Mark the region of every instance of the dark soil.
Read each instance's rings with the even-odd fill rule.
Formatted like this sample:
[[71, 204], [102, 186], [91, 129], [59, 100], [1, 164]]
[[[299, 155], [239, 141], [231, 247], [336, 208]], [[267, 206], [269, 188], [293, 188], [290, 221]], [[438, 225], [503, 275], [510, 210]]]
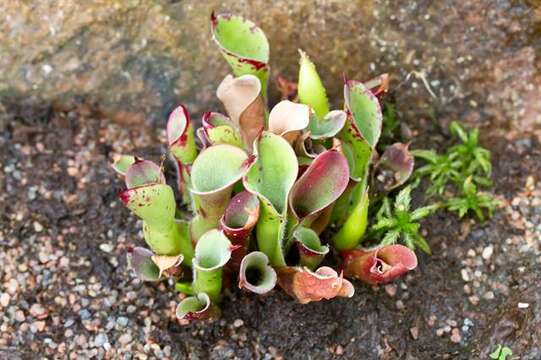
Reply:
[[[302, 305], [295, 303], [279, 289], [263, 297], [233, 289], [227, 295], [223, 304], [223, 318], [214, 322], [179, 325], [172, 312], [179, 297], [168, 284], [142, 284], [126, 269], [125, 254], [128, 244], [143, 242], [139, 223], [122, 205], [116, 194], [123, 187], [109, 166], [113, 153], [132, 152], [157, 160], [162, 149], [150, 139], [156, 137], [164, 143], [162, 129], [151, 134], [120, 126], [81, 110], [70, 112], [45, 111], [38, 119], [18, 113], [5, 125], [0, 138], [0, 261], [1, 293], [10, 294], [1, 319], [0, 358], [35, 358], [37, 353], [50, 357], [87, 358], [91, 357], [122, 358], [259, 359], [282, 358], [291, 359], [483, 359], [499, 344], [510, 346], [517, 359], [541, 359], [541, 276], [540, 264], [541, 196], [539, 184], [541, 173], [541, 148], [534, 136], [523, 133], [501, 135], [494, 131], [483, 132], [483, 142], [493, 153], [495, 192], [507, 201], [489, 222], [482, 224], [443, 212], [430, 217], [423, 225], [434, 256], [421, 256], [419, 268], [391, 285], [371, 288], [357, 282], [355, 297]], [[449, 139], [439, 126], [426, 126], [419, 122], [410, 126], [419, 134], [413, 146], [447, 143]]]

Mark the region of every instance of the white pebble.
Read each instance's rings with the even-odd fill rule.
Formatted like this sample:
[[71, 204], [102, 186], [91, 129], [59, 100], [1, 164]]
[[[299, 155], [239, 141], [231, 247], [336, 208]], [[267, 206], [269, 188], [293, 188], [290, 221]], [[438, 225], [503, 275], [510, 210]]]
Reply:
[[493, 254], [494, 249], [492, 244], [488, 246], [483, 249], [482, 256], [482, 258], [486, 260], [489, 260]]
[[35, 231], [37, 232], [41, 232], [43, 230], [43, 226], [39, 223], [40, 222], [34, 221], [33, 226]]
[[9, 305], [10, 299], [10, 295], [7, 293], [2, 293], [0, 296], [0, 305], [5, 308], [6, 307]]
[[125, 345], [131, 342], [132, 340], [132, 336], [128, 333], [126, 333], [119, 337], [118, 342], [123, 345]]
[[111, 253], [113, 250], [113, 246], [111, 244], [105, 243], [103, 243], [99, 245], [100, 250], [104, 251], [102, 252]]
[[463, 281], [467, 282], [471, 281], [471, 278], [469, 273], [467, 269], [462, 269], [461, 272], [461, 274]]

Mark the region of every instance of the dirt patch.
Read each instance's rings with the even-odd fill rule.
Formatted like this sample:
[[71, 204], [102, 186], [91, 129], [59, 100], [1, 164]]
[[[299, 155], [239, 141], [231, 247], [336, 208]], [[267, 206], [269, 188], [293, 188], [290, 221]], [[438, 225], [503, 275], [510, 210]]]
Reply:
[[[116, 194], [123, 186], [108, 166], [113, 152], [132, 151], [158, 161], [161, 149], [151, 138], [165, 139], [162, 130], [151, 135], [116, 125], [107, 120], [75, 112], [48, 112], [37, 121], [20, 114], [7, 124], [0, 137], [0, 187], [0, 251], [1, 306], [4, 313], [0, 321], [0, 351], [27, 359], [37, 352], [45, 356], [137, 358], [151, 357], [204, 359], [251, 358], [324, 359], [462, 359], [483, 358], [500, 343], [509, 346], [522, 359], [538, 359], [541, 355], [539, 328], [541, 309], [540, 263], [541, 197], [541, 151], [535, 137], [520, 133], [507, 137], [483, 135], [484, 143], [493, 151], [495, 190], [509, 203], [484, 225], [443, 213], [434, 215], [425, 221], [426, 236], [436, 255], [420, 257], [420, 268], [391, 285], [373, 288], [357, 283], [355, 297], [299, 306], [279, 290], [262, 297], [232, 289], [225, 298], [223, 319], [210, 323], [197, 323], [181, 327], [174, 318], [173, 309], [179, 297], [167, 284], [151, 285], [139, 283], [126, 268], [125, 251], [130, 243], [143, 243], [138, 221], [124, 209]], [[437, 128], [422, 128], [418, 123], [410, 125], [419, 132], [417, 144], [445, 144], [450, 139]]]

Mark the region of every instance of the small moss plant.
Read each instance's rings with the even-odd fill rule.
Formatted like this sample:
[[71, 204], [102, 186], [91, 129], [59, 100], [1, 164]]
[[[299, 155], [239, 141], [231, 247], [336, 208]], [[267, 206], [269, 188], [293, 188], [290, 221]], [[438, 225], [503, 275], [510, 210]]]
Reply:
[[488, 216], [491, 217], [495, 209], [500, 205], [499, 201], [492, 198], [489, 194], [483, 192], [479, 192], [471, 176], [465, 179], [461, 187], [460, 196], [449, 198], [446, 204], [447, 209], [457, 213], [460, 218], [464, 217], [469, 212], [473, 213], [478, 219], [482, 221], [486, 218], [485, 213], [488, 213]]
[[419, 232], [420, 228], [419, 220], [423, 219], [439, 208], [439, 205], [435, 204], [422, 207], [410, 210], [411, 196], [411, 187], [407, 186], [398, 193], [392, 207], [388, 197], [383, 199], [381, 207], [376, 216], [376, 223], [371, 227], [371, 231], [375, 232], [374, 236], [382, 238], [380, 245], [389, 245], [400, 241], [404, 242], [407, 247], [414, 250], [418, 247], [426, 253], [431, 254], [429, 245]]
[[[424, 160], [425, 164], [414, 171], [414, 181], [417, 185], [424, 176], [429, 179], [429, 185], [426, 192], [429, 197], [438, 197], [441, 202], [441, 207], [456, 213], [461, 218], [468, 213], [475, 215], [480, 220], [486, 220], [486, 212], [490, 217], [493, 212], [501, 203], [487, 193], [478, 190], [482, 188], [489, 188], [492, 184], [490, 177], [492, 171], [490, 151], [478, 145], [479, 129], [474, 129], [468, 132], [463, 129], [457, 122], [452, 122], [449, 127], [451, 134], [459, 139], [460, 143], [450, 147], [445, 153], [439, 154], [432, 150], [415, 150], [411, 152], [414, 156]], [[449, 193], [454, 194], [449, 197]]]
[[501, 360], [507, 360], [507, 357], [514, 355], [512, 351], [509, 347], [499, 344], [495, 350], [490, 354], [489, 355], [490, 359]]
[[[213, 14], [210, 21], [213, 38], [232, 69], [233, 75], [227, 75], [216, 89], [227, 115], [210, 111], [203, 115], [200, 128], [196, 129], [187, 108], [181, 104], [170, 114], [166, 129], [170, 160], [177, 170], [176, 185], [180, 194], [178, 204], [172, 187], [166, 183], [162, 166], [133, 156], [122, 156], [112, 166], [125, 179], [126, 188], [119, 196], [126, 206], [143, 221], [143, 234], [148, 248], [136, 247], [128, 252], [129, 264], [143, 281], [157, 281], [172, 277], [176, 282], [176, 289], [187, 295], [179, 304], [176, 312], [178, 319], [203, 319], [219, 316], [224, 285], [236, 282], [241, 289], [259, 294], [269, 293], [277, 284], [300, 303], [352, 296], [355, 288], [343, 276], [374, 284], [389, 282], [417, 266], [417, 258], [411, 248], [419, 247], [427, 252], [427, 244], [419, 235], [417, 221], [431, 211], [430, 207], [409, 212], [409, 187], [399, 193], [392, 210], [388, 202], [384, 202], [374, 230], [385, 232], [383, 244], [369, 248], [360, 247], [361, 242], [375, 240], [365, 236], [370, 199], [385, 197], [390, 191], [400, 188], [412, 174], [414, 161], [406, 143], [389, 144], [379, 157], [375, 150], [382, 133], [382, 112], [380, 102], [388, 88], [388, 75], [382, 75], [365, 83], [354, 80], [344, 80], [344, 109], [332, 109], [314, 63], [301, 50], [298, 85], [287, 87], [297, 91], [297, 95], [281, 101], [269, 110], [266, 105], [269, 80], [269, 46], [263, 31], [251, 22], [235, 15]], [[342, 256], [341, 272], [320, 264], [332, 253]], [[186, 214], [178, 211], [179, 202], [192, 213]], [[394, 244], [401, 237], [407, 246]]]

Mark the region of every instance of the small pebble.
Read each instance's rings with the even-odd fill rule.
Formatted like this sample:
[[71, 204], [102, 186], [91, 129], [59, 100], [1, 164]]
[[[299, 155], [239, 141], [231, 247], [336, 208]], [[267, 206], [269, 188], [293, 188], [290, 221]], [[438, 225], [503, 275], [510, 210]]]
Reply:
[[466, 268], [462, 269], [461, 270], [461, 274], [463, 281], [467, 282], [471, 281], [471, 277], [469, 272], [468, 269], [464, 269]]
[[37, 304], [33, 304], [30, 309], [30, 314], [34, 317], [40, 319], [46, 318], [48, 316], [47, 311], [41, 304], [35, 303]]
[[31, 329], [34, 326], [37, 330], [38, 332], [42, 332], [45, 328], [46, 323], [44, 322], [46, 321], [36, 321], [31, 325]]
[[59, 265], [61, 267], [68, 267], [70, 262], [69, 258], [65, 257], [61, 257], [63, 258], [60, 258]]
[[478, 296], [474, 295], [468, 298], [470, 302], [474, 305], [480, 304], [479, 303], [480, 300]]
[[233, 324], [234, 327], [237, 328], [238, 328], [244, 325], [244, 323], [242, 319], [236, 319]]
[[79, 315], [81, 319], [82, 320], [86, 320], [90, 319], [91, 315], [91, 314], [87, 309], [83, 309], [79, 311]]
[[494, 249], [493, 245], [488, 245], [490, 246], [485, 247], [482, 252], [482, 258], [485, 260], [489, 260], [493, 254]]
[[396, 295], [397, 291], [397, 289], [396, 285], [392, 284], [387, 284], [389, 285], [385, 285], [385, 290], [387, 294], [391, 297], [394, 297]]
[[110, 253], [112, 252], [114, 248], [113, 245], [107, 243], [103, 243], [99, 245], [100, 250], [101, 250], [106, 253]]
[[67, 170], [68, 175], [74, 177], [78, 175], [78, 171], [77, 168], [73, 167], [68, 167]]
[[419, 331], [418, 327], [415, 326], [409, 329], [411, 335], [414, 340], [417, 340], [419, 335]]
[[458, 328], [453, 328], [451, 333], [451, 337], [450, 338], [451, 342], [456, 343], [460, 343], [461, 339], [461, 337], [460, 332]]
[[518, 308], [521, 309], [525, 309], [529, 307], [529, 305], [530, 304], [526, 303], [519, 302], [518, 304]]
[[94, 343], [95, 347], [102, 347], [108, 340], [107, 335], [103, 333], [101, 333], [97, 335], [96, 336], [94, 339]]
[[87, 339], [85, 335], [80, 335], [75, 338], [75, 342], [78, 346], [82, 346], [81, 347], [87, 343]]
[[122, 327], [126, 327], [127, 326], [129, 321], [127, 317], [118, 317], [116, 321], [118, 325]]
[[10, 295], [7, 293], [2, 293], [0, 296], [0, 305], [5, 308], [6, 307], [9, 305], [10, 299]]
[[443, 331], [447, 333], [451, 332], [451, 327], [448, 325], [446, 325], [443, 329]]
[[15, 319], [17, 322], [21, 322], [25, 321], [25, 316], [23, 311], [21, 310], [19, 310], [15, 312]]
[[487, 291], [483, 296], [483, 298], [487, 300], [491, 300], [495, 298], [494, 292], [492, 291]]
[[118, 342], [123, 345], [125, 345], [131, 342], [132, 340], [132, 336], [128, 333], [126, 333], [119, 337]]
[[40, 222], [34, 221], [33, 226], [35, 231], [39, 233], [40, 232], [43, 230], [43, 226], [39, 223]]

